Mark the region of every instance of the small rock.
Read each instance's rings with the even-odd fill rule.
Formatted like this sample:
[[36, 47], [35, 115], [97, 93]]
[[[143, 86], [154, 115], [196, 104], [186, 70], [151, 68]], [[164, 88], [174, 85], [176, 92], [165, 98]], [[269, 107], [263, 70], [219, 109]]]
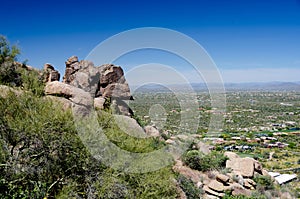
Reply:
[[160, 132], [158, 130], [155, 126], [145, 126], [144, 129], [147, 135], [153, 137], [159, 137], [160, 136]]
[[227, 176], [222, 174], [218, 174], [216, 177], [217, 180], [224, 184], [224, 183], [228, 183], [230, 178], [230, 177]]

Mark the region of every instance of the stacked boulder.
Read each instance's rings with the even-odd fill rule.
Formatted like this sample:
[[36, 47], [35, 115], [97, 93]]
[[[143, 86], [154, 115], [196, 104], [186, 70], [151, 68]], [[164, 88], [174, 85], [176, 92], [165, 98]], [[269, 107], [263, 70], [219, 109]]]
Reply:
[[229, 171], [225, 174], [218, 171], [202, 172], [192, 169], [184, 165], [181, 160], [177, 160], [175, 165], [173, 166], [173, 170], [179, 173], [192, 180], [197, 187], [202, 189], [205, 192], [203, 196], [205, 198], [220, 198], [224, 197], [226, 193], [230, 192], [233, 196], [242, 195], [251, 196], [252, 190], [256, 190], [256, 184], [253, 179], [255, 175], [268, 175], [268, 173], [263, 169], [261, 164], [257, 161], [252, 158], [241, 158], [236, 154], [232, 152], [225, 152], [224, 156], [225, 155], [229, 158], [226, 162], [226, 167]]
[[43, 80], [46, 84], [48, 82], [59, 81], [60, 79], [60, 73], [56, 70], [55, 69], [51, 64], [47, 63], [44, 66], [43, 75], [44, 73]]
[[114, 113], [129, 116], [133, 115], [133, 111], [129, 108], [124, 100], [132, 100], [129, 87], [125, 79], [123, 70], [120, 66], [116, 66], [112, 64], [107, 64], [97, 67], [95, 67], [93, 63], [85, 60], [79, 61], [77, 56], [72, 56], [65, 62], [66, 66], [63, 82], [58, 82], [59, 78], [52, 78], [55, 71], [51, 65], [45, 63], [45, 70], [50, 72], [46, 82], [45, 93], [60, 101], [62, 101], [65, 107], [73, 106], [74, 110], [78, 113], [87, 116], [93, 107], [97, 109], [103, 109], [111, 105], [113, 106]]

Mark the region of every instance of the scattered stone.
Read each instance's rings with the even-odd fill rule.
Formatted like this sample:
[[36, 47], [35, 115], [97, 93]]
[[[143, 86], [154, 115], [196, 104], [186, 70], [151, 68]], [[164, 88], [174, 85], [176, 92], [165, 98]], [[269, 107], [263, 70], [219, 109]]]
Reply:
[[224, 155], [228, 157], [230, 161], [231, 160], [236, 159], [236, 158], [240, 158], [236, 153], [232, 152], [225, 152]]
[[250, 182], [246, 179], [245, 179], [243, 184], [245, 184], [243, 186], [248, 189], [249, 189], [253, 190], [254, 188], [252, 184], [250, 184]]
[[198, 188], [202, 188], [203, 187], [203, 183], [199, 181], [199, 183], [198, 181], [196, 185], [197, 187]]

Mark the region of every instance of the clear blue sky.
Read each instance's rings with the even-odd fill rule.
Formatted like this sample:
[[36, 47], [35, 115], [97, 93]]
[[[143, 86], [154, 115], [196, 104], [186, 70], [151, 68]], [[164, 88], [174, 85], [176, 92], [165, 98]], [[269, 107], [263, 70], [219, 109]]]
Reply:
[[229, 82], [250, 81], [300, 81], [300, 0], [231, 0], [225, 1], [217, 0], [179, 1], [175, 0], [127, 1], [117, 1], [113, 0], [107, 1], [75, 1], [55, 1], [28, 1], [1, 1], [1, 17], [0, 34], [6, 35], [12, 44], [18, 44], [22, 52], [20, 60], [29, 59], [28, 64], [40, 68], [47, 62], [51, 63], [64, 74], [64, 61], [72, 55], [77, 55], [82, 60], [98, 44], [105, 39], [118, 33], [129, 29], [149, 26], [169, 28], [179, 31], [191, 37], [197, 41], [208, 51], [223, 75], [224, 80]]

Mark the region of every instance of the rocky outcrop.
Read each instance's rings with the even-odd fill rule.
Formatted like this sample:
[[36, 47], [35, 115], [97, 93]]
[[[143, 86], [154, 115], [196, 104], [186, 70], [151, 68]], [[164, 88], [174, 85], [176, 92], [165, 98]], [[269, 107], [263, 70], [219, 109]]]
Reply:
[[45, 83], [55, 81], [59, 81], [60, 79], [60, 73], [56, 70], [55, 69], [51, 64], [47, 63], [44, 65], [43, 74], [43, 80]]
[[81, 89], [89, 93], [94, 98], [96, 97], [96, 93], [98, 89], [98, 87], [100, 75], [99, 71], [95, 68], [93, 63], [85, 60], [80, 61], [79, 63], [78, 58], [79, 57], [73, 56], [66, 61], [66, 65], [65, 74], [63, 78], [63, 82], [70, 85]]
[[244, 177], [252, 178], [254, 176], [254, 172], [256, 172], [260, 174], [262, 174], [262, 165], [257, 161], [252, 158], [247, 158], [249, 157], [243, 158], [241, 158], [236, 154], [232, 152], [225, 152], [225, 154], [223, 154], [229, 158], [230, 159], [226, 161], [226, 167], [232, 169], [234, 173], [242, 175]]
[[222, 198], [226, 193], [230, 193], [235, 196], [242, 195], [251, 196], [252, 191], [256, 189], [256, 184], [253, 179], [254, 175], [261, 175], [264, 171], [261, 164], [257, 161], [251, 158], [241, 158], [236, 154], [232, 152], [225, 152], [225, 155], [229, 158], [227, 161], [226, 167], [229, 171], [225, 174], [218, 171], [201, 172], [194, 170], [184, 165], [181, 160], [176, 160], [176, 164], [173, 168], [174, 171], [183, 175], [193, 181], [196, 187], [201, 188], [205, 192], [202, 198]]
[[112, 64], [107, 64], [95, 67], [93, 63], [85, 60], [79, 61], [77, 56], [72, 56], [65, 62], [66, 66], [65, 74], [63, 78], [63, 83], [79, 88], [89, 93], [95, 99], [94, 104], [97, 109], [103, 109], [107, 101], [115, 105], [116, 105], [114, 113], [120, 114], [128, 116], [132, 116], [133, 112], [123, 100], [131, 100], [133, 99], [130, 93], [130, 89], [128, 85], [124, 76], [124, 72], [120, 66], [116, 66]]

